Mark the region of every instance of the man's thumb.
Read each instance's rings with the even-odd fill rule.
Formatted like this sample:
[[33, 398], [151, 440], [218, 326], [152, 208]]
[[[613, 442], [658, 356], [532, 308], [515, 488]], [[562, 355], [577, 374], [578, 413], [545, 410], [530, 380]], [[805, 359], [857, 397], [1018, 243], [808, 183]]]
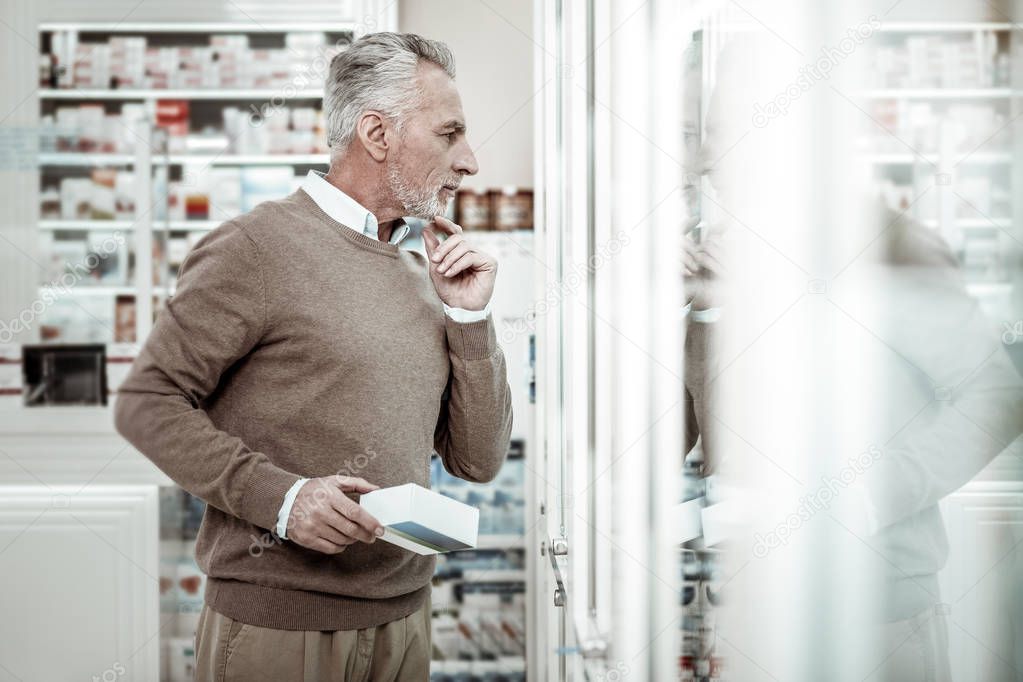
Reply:
[[423, 238], [428, 254], [432, 255], [433, 250], [439, 245], [439, 240], [435, 233], [430, 229], [423, 229]]

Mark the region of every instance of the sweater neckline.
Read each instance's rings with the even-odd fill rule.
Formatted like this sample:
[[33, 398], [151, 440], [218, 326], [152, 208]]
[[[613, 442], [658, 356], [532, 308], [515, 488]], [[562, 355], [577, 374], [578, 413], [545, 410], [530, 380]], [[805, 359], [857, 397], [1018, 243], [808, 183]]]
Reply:
[[400, 246], [382, 242], [339, 222], [328, 214], [302, 189], [297, 189], [295, 193], [299, 201], [325, 221], [345, 239], [357, 246], [370, 251], [395, 258], [399, 256]]

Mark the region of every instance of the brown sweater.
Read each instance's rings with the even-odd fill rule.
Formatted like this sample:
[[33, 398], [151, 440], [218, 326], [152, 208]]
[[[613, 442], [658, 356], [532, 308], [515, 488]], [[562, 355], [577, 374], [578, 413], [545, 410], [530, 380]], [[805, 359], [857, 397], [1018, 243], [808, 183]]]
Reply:
[[511, 404], [504, 357], [497, 344], [493, 319], [461, 324], [447, 318], [429, 277], [426, 258], [346, 228], [329, 217], [300, 189], [282, 200], [263, 203], [251, 212], [221, 225], [198, 242], [181, 267], [178, 287], [120, 389], [115, 406], [115, 425], [122, 435], [184, 489], [208, 502], [196, 547], [197, 561], [209, 578], [205, 600], [211, 608], [237, 620], [262, 627], [299, 630], [358, 629], [392, 621], [418, 610], [427, 596], [435, 561], [384, 542], [356, 543], [339, 555], [326, 555], [271, 536], [286, 492], [298, 478], [345, 473], [384, 487], [412, 482], [429, 487], [430, 456], [435, 448], [449, 473], [471, 481], [491, 481], [504, 461], [511, 429]]

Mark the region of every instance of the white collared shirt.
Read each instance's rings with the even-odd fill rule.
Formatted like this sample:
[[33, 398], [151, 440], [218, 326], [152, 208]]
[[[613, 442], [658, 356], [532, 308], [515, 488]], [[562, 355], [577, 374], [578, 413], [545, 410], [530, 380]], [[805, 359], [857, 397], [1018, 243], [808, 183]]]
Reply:
[[[327, 215], [339, 223], [355, 230], [361, 229], [362, 233], [374, 240], [378, 239], [379, 224], [376, 216], [343, 191], [326, 181], [324, 173], [311, 169], [301, 187]], [[403, 223], [400, 227], [397, 227], [392, 235], [389, 243], [399, 245], [410, 232], [409, 226]]]
[[[377, 217], [346, 193], [327, 181], [324, 173], [310, 169], [301, 187], [328, 216], [345, 227], [357, 231], [360, 227], [363, 234], [377, 241], [379, 224]], [[277, 534], [281, 539], [286, 539], [288, 519], [300, 488], [309, 479], [303, 478], [295, 482], [287, 492], [277, 517]], [[483, 310], [475, 311], [450, 307], [443, 303], [445, 314], [456, 322], [463, 323], [475, 322], [485, 319], [490, 312], [489, 301]], [[411, 230], [407, 224], [403, 223], [393, 231], [389, 243], [398, 246], [407, 237]]]

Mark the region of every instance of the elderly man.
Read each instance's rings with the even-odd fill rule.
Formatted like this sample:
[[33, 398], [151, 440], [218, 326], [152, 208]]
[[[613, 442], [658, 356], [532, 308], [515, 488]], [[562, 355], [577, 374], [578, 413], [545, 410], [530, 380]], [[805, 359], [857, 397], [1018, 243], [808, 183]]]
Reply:
[[[427, 680], [431, 647], [429, 595], [434, 560], [377, 540], [384, 530], [353, 498], [372, 489], [413, 482], [428, 487], [431, 454], [436, 449], [449, 473], [478, 483], [493, 479], [504, 461], [512, 419], [505, 363], [488, 309], [498, 263], [465, 240], [460, 227], [440, 216], [464, 176], [478, 172], [455, 83], [453, 58], [446, 45], [410, 34], [378, 33], [361, 38], [333, 60], [323, 100], [332, 162], [328, 174], [310, 172], [300, 190], [220, 225], [197, 244], [182, 266], [177, 292], [160, 317], [116, 400], [118, 431], [185, 489], [208, 502], [196, 547], [197, 560], [209, 579], [196, 639], [199, 680]], [[424, 233], [427, 257], [398, 245], [410, 232], [403, 215], [433, 220]]]

